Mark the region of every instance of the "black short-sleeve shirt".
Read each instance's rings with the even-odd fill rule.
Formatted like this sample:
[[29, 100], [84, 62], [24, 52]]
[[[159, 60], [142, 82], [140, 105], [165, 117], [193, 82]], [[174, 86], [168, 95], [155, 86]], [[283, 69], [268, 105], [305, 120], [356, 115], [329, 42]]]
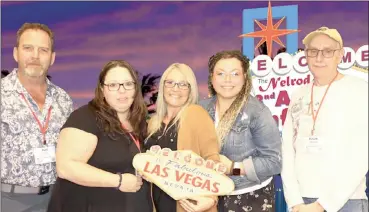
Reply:
[[[150, 186], [146, 181], [138, 192], [134, 193], [130, 193], [122, 192], [113, 188], [88, 187], [79, 185], [64, 179], [58, 178], [54, 187], [48, 210], [48, 212], [107, 212], [105, 211], [114, 212], [152, 212], [152, 200], [150, 192]], [[117, 140], [114, 140], [107, 136], [97, 125], [96, 114], [90, 106], [86, 105], [74, 111], [67, 120], [62, 129], [70, 127], [79, 129], [92, 134], [96, 136], [98, 140], [95, 151], [87, 163], [92, 166], [113, 173], [121, 172], [135, 174], [135, 170], [132, 164], [133, 156], [140, 152], [139, 150], [129, 135], [117, 135]], [[79, 142], [77, 139], [73, 142]]]
[[[172, 125], [173, 120], [171, 120], [166, 127], [166, 123], [162, 123], [160, 129], [145, 141], [145, 148], [148, 149], [154, 145], [158, 145], [162, 148], [169, 148], [174, 151], [178, 150], [177, 149], [178, 129], [176, 124]], [[153, 189], [153, 198], [156, 209], [160, 212], [175, 212], [176, 208], [176, 201], [162, 190], [154, 184]]]

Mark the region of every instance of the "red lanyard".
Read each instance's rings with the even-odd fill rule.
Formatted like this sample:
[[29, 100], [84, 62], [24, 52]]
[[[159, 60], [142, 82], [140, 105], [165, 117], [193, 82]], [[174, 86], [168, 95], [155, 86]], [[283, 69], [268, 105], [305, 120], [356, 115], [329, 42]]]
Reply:
[[313, 135], [315, 130], [315, 126], [316, 120], [318, 116], [319, 112], [324, 100], [327, 93], [331, 85], [334, 81], [338, 75], [338, 71], [336, 75], [333, 79], [329, 84], [326, 90], [320, 103], [317, 111], [315, 115], [314, 113], [313, 106], [313, 90], [314, 84], [312, 84], [311, 91], [311, 98], [310, 107], [312, 111], [313, 125], [312, 132], [311, 130], [311, 135]]
[[[139, 140], [135, 138], [132, 134], [133, 133], [128, 132], [130, 136], [134, 142], [140, 152], [141, 152], [139, 141]], [[123, 124], [122, 123], [122, 127], [125, 129], [126, 129]]]
[[39, 126], [41, 132], [43, 136], [43, 144], [46, 145], [46, 134], [48, 127], [49, 122], [51, 115], [52, 108], [50, 105], [48, 112], [47, 117], [45, 121], [45, 123], [43, 126], [32, 109], [29, 103], [26, 99], [23, 93], [21, 93], [21, 95], [24, 100], [27, 104], [30, 110], [31, 111], [34, 118], [37, 122]]

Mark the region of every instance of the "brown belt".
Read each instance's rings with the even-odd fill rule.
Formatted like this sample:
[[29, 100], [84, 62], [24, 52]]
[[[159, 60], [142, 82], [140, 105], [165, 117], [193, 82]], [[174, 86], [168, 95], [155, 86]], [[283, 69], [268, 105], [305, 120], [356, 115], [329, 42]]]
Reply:
[[1, 188], [2, 192], [12, 193], [27, 194], [36, 194], [40, 195], [48, 193], [49, 191], [50, 186], [32, 187], [21, 186], [8, 184], [1, 183]]

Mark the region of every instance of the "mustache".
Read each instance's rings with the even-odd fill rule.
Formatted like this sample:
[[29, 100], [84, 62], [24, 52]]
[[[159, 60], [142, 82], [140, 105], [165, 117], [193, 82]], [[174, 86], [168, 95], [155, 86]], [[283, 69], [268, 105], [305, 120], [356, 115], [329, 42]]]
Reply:
[[41, 63], [37, 61], [33, 61], [26, 64], [29, 65], [39, 65], [40, 67]]

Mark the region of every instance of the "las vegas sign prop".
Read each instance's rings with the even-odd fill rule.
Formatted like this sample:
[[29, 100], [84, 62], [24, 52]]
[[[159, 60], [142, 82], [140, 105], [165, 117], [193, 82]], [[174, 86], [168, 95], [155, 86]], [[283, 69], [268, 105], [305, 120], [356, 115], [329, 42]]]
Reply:
[[156, 185], [174, 199], [177, 200], [199, 196], [213, 196], [226, 195], [230, 193], [234, 190], [234, 184], [232, 180], [224, 174], [227, 169], [225, 165], [211, 160], [205, 160], [191, 151], [187, 150], [183, 150], [173, 151], [168, 148], [161, 149], [160, 146], [155, 145], [144, 153], [140, 153], [135, 156], [133, 160], [133, 165], [136, 170], [148, 180]]

